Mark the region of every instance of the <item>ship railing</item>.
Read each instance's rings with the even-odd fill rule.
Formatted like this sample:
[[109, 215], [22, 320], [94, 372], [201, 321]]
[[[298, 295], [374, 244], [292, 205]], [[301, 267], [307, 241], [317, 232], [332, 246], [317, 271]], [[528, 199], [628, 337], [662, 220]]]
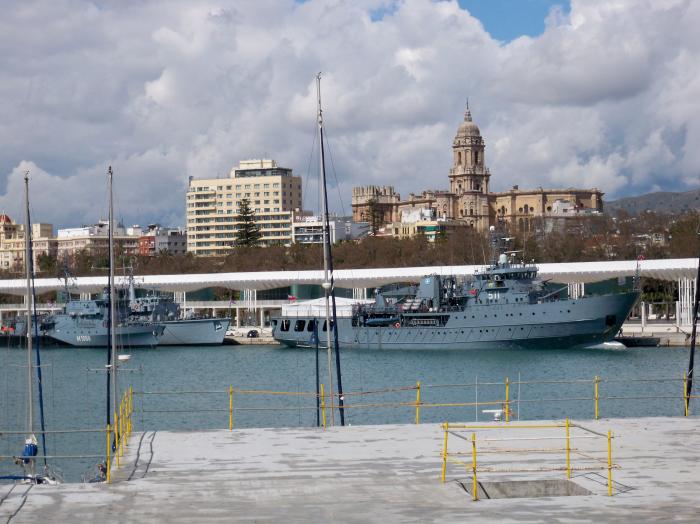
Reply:
[[[419, 381], [412, 385], [344, 392], [342, 406], [337, 391], [330, 395], [321, 383], [320, 393], [305, 391], [280, 391], [265, 389], [237, 388], [232, 385], [225, 389], [189, 390], [134, 391], [133, 395], [139, 398], [139, 407], [134, 411], [141, 415], [141, 423], [153, 424], [161, 417], [166, 417], [164, 422], [169, 425], [186, 415], [199, 416], [213, 414], [218, 420], [213, 422], [215, 427], [222, 427], [222, 422], [227, 419], [229, 431], [240, 421], [246, 427], [284, 424], [293, 425], [293, 417], [297, 415], [299, 426], [309, 426], [315, 412], [318, 425], [325, 427], [330, 411], [344, 410], [345, 418], [354, 424], [406, 422], [402, 414], [408, 410], [415, 425], [426, 419], [431, 422], [453, 418], [480, 420], [502, 420], [506, 423], [528, 419], [557, 418], [567, 414], [597, 420], [604, 416], [654, 416], [644, 410], [653, 404], [663, 408], [664, 414], [690, 416], [691, 399], [700, 397], [688, 393], [688, 380], [685, 376], [625, 379], [595, 377], [582, 379], [515, 380], [483, 381], [476, 378], [472, 383], [426, 384]], [[203, 406], [180, 400], [184, 396], [209, 398]], [[652, 384], [661, 385], [661, 391], [652, 391]], [[277, 414], [273, 418], [264, 418], [266, 414]], [[426, 418], [424, 410], [430, 410]]]
[[[614, 463], [612, 454], [614, 437], [611, 430], [603, 433], [572, 422], [568, 418], [561, 422], [538, 424], [493, 424], [489, 425], [442, 423], [443, 434], [441, 454], [441, 482], [446, 483], [449, 466], [456, 465], [458, 473], [454, 477], [470, 494], [473, 501], [490, 497], [489, 493], [493, 484], [500, 493], [518, 483], [512, 479], [514, 475], [525, 474], [530, 478], [537, 476], [533, 490], [547, 496], [546, 487], [553, 485], [551, 477], [541, 483], [541, 475], [561, 474], [562, 488], [558, 494], [566, 494], [574, 487], [568, 482], [573, 475], [601, 471], [605, 472], [607, 495], [612, 497], [616, 488], [619, 492], [624, 486], [613, 483], [613, 470], [621, 468], [619, 464]], [[483, 481], [485, 476], [490, 480], [499, 474], [506, 474], [509, 480], [503, 484]]]
[[[130, 386], [121, 396], [116, 412], [112, 414], [111, 423], [103, 428], [89, 428], [46, 430], [34, 430], [33, 434], [44, 439], [48, 436], [54, 440], [47, 449], [56, 449], [69, 446], [64, 437], [80, 437], [80, 442], [71, 444], [71, 450], [77, 447], [96, 451], [83, 453], [54, 453], [38, 454], [32, 457], [35, 462], [35, 468], [38, 473], [42, 467], [41, 462], [48, 461], [77, 461], [81, 464], [96, 463], [97, 478], [92, 474], [94, 469], [90, 467], [90, 473], [83, 476], [83, 481], [98, 481], [111, 482], [115, 468], [121, 468], [133, 429], [133, 390]], [[26, 436], [27, 430], [10, 430], [0, 429], [0, 441], [4, 448], [15, 445], [19, 436]], [[20, 464], [28, 458], [22, 455], [0, 454], [0, 461], [10, 461]], [[90, 435], [94, 435], [96, 439], [89, 439]]]

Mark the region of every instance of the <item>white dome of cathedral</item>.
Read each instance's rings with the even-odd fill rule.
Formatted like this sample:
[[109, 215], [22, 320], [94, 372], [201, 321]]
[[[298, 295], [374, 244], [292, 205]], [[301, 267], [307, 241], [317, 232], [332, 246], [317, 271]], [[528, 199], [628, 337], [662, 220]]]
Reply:
[[464, 120], [460, 125], [457, 132], [457, 137], [468, 137], [481, 136], [479, 128], [472, 120], [471, 112], [468, 107], [465, 113]]

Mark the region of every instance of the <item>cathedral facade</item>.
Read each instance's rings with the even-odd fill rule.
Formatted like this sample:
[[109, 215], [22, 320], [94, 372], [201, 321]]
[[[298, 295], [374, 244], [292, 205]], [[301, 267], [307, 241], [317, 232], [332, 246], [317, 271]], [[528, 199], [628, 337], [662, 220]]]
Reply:
[[[490, 193], [490, 173], [485, 162], [485, 142], [467, 106], [463, 121], [459, 126], [452, 144], [452, 166], [449, 172], [449, 190], [425, 190], [418, 195], [411, 193], [404, 201], [392, 186], [365, 186], [353, 188], [352, 203], [354, 221], [369, 221], [378, 220], [383, 223], [385, 234], [396, 236], [410, 236], [418, 231], [448, 231], [460, 227], [470, 227], [482, 232], [498, 222], [507, 224], [522, 231], [526, 231], [571, 218], [602, 214], [602, 192], [596, 188], [586, 189], [544, 189], [522, 190], [516, 185], [508, 192]], [[423, 230], [415, 225], [423, 223]]]

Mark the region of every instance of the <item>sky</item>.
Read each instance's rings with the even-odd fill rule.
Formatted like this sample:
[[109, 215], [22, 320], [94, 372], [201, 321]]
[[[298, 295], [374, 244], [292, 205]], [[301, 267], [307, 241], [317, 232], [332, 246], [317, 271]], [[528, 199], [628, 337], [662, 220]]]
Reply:
[[0, 210], [21, 220], [23, 171], [30, 170], [33, 220], [67, 227], [93, 223], [107, 214], [106, 170], [114, 168], [116, 209], [124, 223], [184, 225], [187, 179], [225, 176], [240, 159], [270, 157], [305, 179], [305, 208], [317, 208], [317, 163], [314, 152], [316, 109], [315, 76], [321, 70], [332, 209], [348, 214], [353, 185], [394, 185], [403, 197], [420, 190], [447, 188], [453, 138], [464, 113], [466, 99], [484, 138], [492, 189], [599, 187], [608, 200], [657, 190], [682, 191], [700, 186], [700, 31], [700, 2], [689, 0], [488, 0], [433, 1], [425, 0], [230, 0], [5, 0], [0, 19]]

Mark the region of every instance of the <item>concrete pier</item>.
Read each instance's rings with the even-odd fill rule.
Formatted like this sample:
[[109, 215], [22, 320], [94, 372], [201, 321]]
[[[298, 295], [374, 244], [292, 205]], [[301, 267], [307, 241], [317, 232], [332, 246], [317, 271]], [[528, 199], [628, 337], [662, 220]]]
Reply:
[[[459, 482], [469, 475], [455, 466], [449, 469], [446, 484], [440, 484], [442, 429], [436, 424], [412, 425], [360, 426], [326, 429], [244, 429], [195, 432], [149, 432], [133, 435], [121, 468], [115, 472], [113, 484], [68, 484], [53, 486], [0, 486], [0, 521], [14, 515], [10, 522], [234, 522], [505, 522], [580, 521], [597, 522], [698, 521], [700, 498], [700, 418], [610, 419], [580, 422], [588, 428], [604, 433], [610, 428], [614, 433], [614, 460], [622, 469], [614, 471], [615, 489], [612, 498], [594, 476], [574, 472], [572, 480], [593, 493], [578, 496], [473, 500]], [[534, 473], [505, 475], [509, 479], [564, 479], [563, 471], [545, 471]], [[504, 479], [504, 474], [483, 473], [484, 483]], [[489, 437], [512, 436], [506, 429], [489, 430]], [[507, 462], [510, 458], [491, 456], [482, 460]], [[551, 460], [533, 455], [532, 461]], [[562, 456], [551, 458], [561, 464]]]

